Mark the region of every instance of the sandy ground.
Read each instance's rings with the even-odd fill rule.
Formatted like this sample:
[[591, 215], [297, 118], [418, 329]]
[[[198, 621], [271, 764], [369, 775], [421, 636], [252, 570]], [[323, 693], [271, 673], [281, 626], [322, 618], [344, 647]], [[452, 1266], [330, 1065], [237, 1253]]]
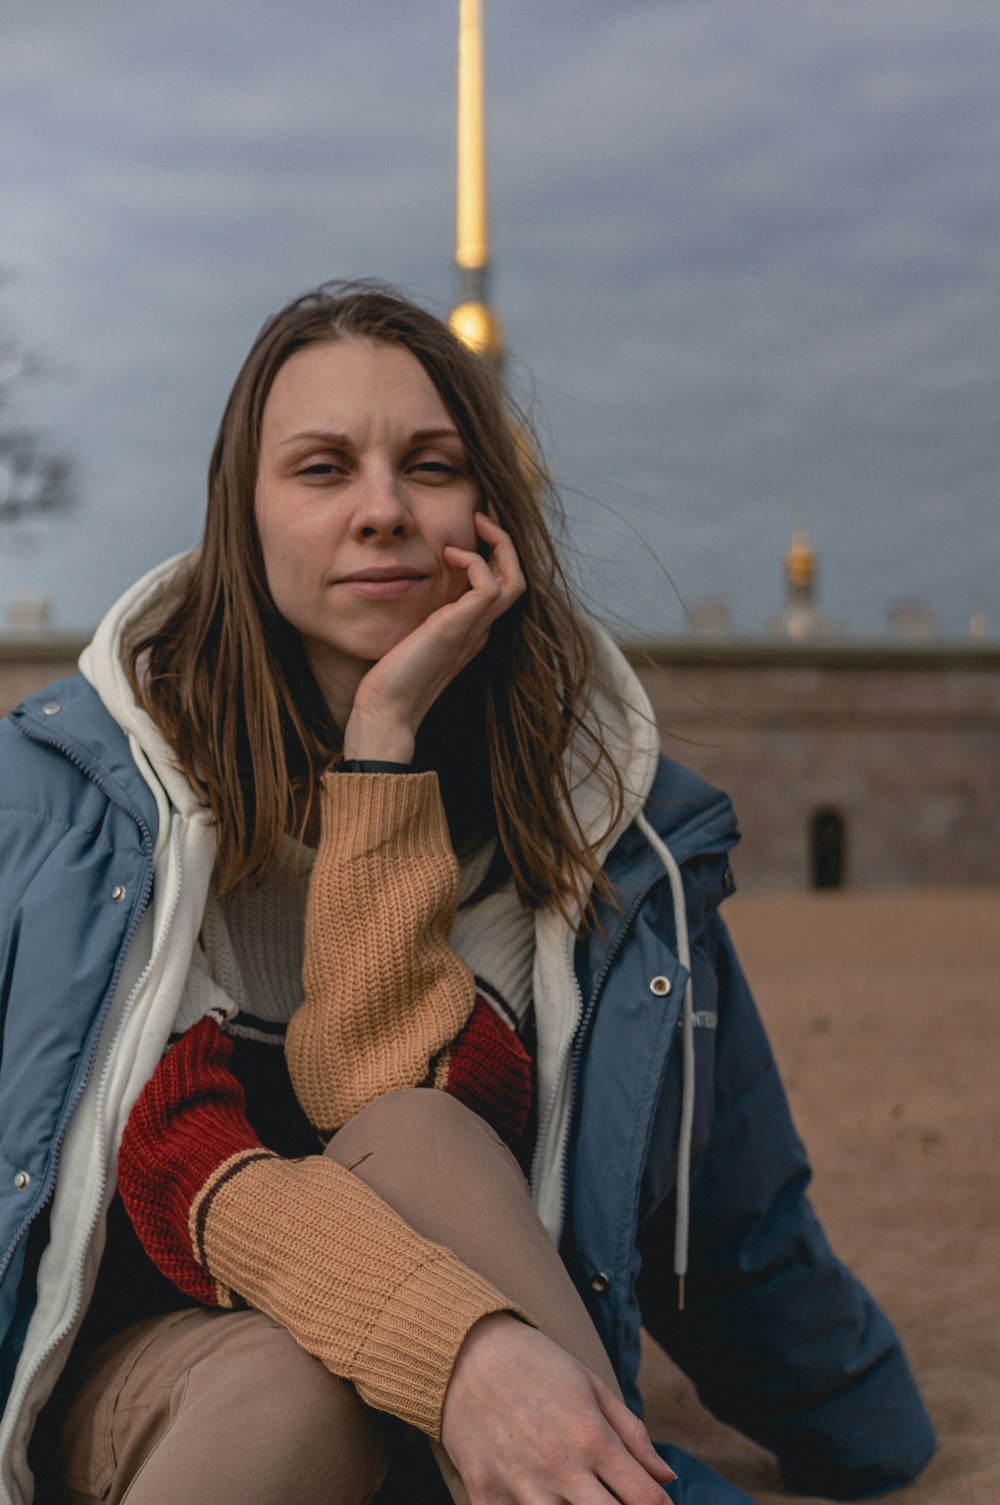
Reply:
[[[832, 1242], [881, 1302], [900, 1331], [938, 1431], [940, 1452], [916, 1485], [881, 1499], [907, 1505], [1000, 1505], [1000, 891], [948, 891], [887, 895], [736, 897], [725, 910], [774, 1044], [799, 1128], [816, 1169], [812, 1197]], [[650, 1344], [642, 1373], [652, 1433], [685, 1445], [766, 1505], [798, 1499], [783, 1491], [772, 1458], [704, 1412], [685, 1378]]]

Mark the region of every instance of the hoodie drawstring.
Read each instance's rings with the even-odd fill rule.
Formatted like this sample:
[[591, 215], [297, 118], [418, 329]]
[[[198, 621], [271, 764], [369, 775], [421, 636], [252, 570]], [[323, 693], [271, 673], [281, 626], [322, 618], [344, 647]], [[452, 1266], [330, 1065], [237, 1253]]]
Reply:
[[678, 1282], [678, 1309], [684, 1311], [690, 1223], [690, 1177], [695, 1095], [694, 1011], [690, 949], [682, 880], [679, 866], [666, 844], [641, 812], [636, 819], [636, 824], [661, 860], [669, 878], [674, 913], [678, 958], [688, 974], [682, 1005], [682, 1094], [678, 1148], [677, 1195], [674, 1253], [674, 1269]]

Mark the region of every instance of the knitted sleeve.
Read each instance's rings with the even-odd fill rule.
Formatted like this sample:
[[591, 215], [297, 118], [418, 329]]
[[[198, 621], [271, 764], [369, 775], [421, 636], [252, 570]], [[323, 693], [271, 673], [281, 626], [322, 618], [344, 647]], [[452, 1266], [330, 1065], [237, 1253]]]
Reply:
[[263, 1147], [246, 1117], [244, 1092], [228, 1069], [232, 1046], [213, 1017], [205, 1016], [172, 1046], [132, 1107], [119, 1150], [119, 1185], [124, 1205], [149, 1256], [183, 1291], [200, 1301], [222, 1307], [248, 1304], [276, 1320], [333, 1372], [353, 1382], [366, 1403], [395, 1415], [438, 1438], [441, 1409], [456, 1354], [467, 1332], [480, 1317], [502, 1310], [521, 1314], [499, 1291], [459, 1262], [450, 1251], [419, 1236], [361, 1180], [328, 1157], [314, 1156], [288, 1162]]
[[476, 990], [471, 972], [448, 945], [458, 897], [458, 866], [450, 841], [436, 773], [416, 774], [326, 774], [320, 787], [321, 839], [310, 884], [303, 973], [304, 1001], [288, 1026], [285, 1045], [289, 1071], [299, 1102], [319, 1132], [326, 1137], [385, 1092], [430, 1084], [451, 1091], [515, 1145], [523, 1132], [530, 1106], [530, 1060], [514, 1034]]

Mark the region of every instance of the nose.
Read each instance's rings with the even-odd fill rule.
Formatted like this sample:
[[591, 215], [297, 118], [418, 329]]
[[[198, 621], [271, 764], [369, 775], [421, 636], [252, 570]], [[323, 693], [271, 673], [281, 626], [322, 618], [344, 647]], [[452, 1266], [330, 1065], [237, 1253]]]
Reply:
[[358, 498], [352, 521], [352, 531], [357, 539], [375, 539], [406, 538], [413, 532], [414, 522], [394, 473], [380, 469], [371, 471], [358, 489]]

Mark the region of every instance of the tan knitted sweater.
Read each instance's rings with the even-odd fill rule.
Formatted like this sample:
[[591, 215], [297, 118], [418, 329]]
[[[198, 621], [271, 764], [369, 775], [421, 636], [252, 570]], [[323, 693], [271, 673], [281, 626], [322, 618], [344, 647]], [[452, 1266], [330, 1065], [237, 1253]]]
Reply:
[[[288, 1027], [285, 1050], [296, 1094], [313, 1123], [327, 1134], [386, 1091], [422, 1084], [470, 1015], [475, 994], [471, 973], [447, 945], [457, 901], [457, 874], [435, 773], [418, 774], [329, 774], [321, 788], [322, 835], [310, 884], [303, 977], [305, 1000]], [[191, 1207], [190, 1230], [195, 1254], [220, 1284], [223, 1301], [230, 1290], [278, 1321], [334, 1372], [353, 1381], [363, 1399], [438, 1437], [444, 1396], [458, 1350], [474, 1322], [502, 1309], [528, 1320], [503, 1294], [459, 1262], [451, 1252], [420, 1237], [360, 1180], [326, 1156], [291, 1161], [248, 1147], [217, 1166]]]

